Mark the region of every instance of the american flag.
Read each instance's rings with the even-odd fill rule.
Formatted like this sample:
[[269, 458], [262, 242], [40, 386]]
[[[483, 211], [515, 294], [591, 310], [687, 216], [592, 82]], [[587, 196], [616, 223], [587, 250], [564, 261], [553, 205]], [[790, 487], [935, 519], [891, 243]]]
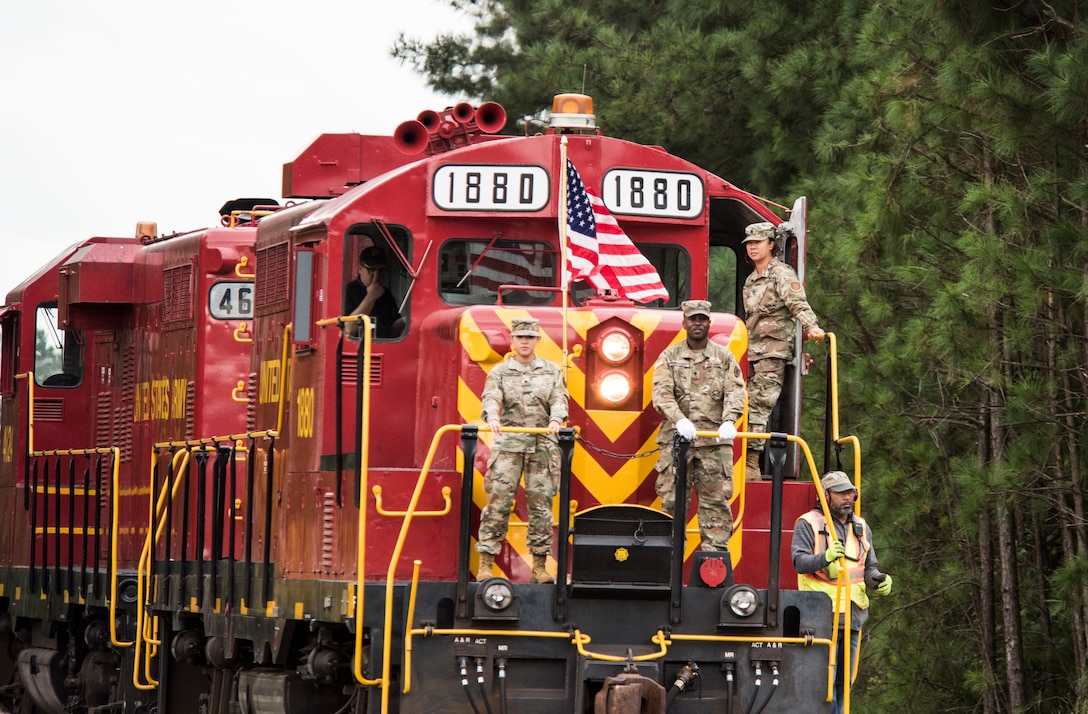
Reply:
[[586, 187], [572, 162], [568, 158], [566, 167], [567, 195], [568, 270], [572, 280], [584, 280], [599, 290], [611, 289], [623, 297], [642, 303], [647, 303], [657, 299], [668, 300], [669, 295], [653, 265], [644, 257], [607, 209], [600, 197]]

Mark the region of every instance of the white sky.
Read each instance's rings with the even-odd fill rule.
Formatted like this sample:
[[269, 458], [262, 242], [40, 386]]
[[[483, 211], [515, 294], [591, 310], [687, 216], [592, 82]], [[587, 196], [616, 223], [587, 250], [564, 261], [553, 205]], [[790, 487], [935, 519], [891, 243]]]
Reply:
[[471, 20], [455, 12], [445, 0], [184, 0], [7, 0], [0, 4], [0, 247], [0, 305], [10, 290], [66, 247], [90, 236], [132, 236], [139, 221], [155, 221], [161, 234], [215, 225], [218, 208], [228, 199], [246, 196], [281, 198], [281, 164], [292, 160], [321, 133], [391, 134], [398, 124], [425, 109], [440, 110], [464, 98], [439, 96], [426, 89], [422, 79], [388, 55], [399, 33], [429, 41], [442, 32], [471, 32]]

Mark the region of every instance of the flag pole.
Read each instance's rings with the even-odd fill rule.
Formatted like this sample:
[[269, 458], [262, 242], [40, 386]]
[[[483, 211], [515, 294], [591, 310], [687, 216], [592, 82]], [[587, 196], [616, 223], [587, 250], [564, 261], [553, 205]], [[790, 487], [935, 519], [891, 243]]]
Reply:
[[564, 374], [569, 370], [568, 353], [567, 320], [569, 281], [567, 246], [567, 179], [566, 175], [567, 159], [567, 136], [562, 134], [560, 142], [560, 154], [558, 204], [558, 225], [560, 241], [560, 266], [562, 302], [561, 314], [562, 318], [562, 347]]

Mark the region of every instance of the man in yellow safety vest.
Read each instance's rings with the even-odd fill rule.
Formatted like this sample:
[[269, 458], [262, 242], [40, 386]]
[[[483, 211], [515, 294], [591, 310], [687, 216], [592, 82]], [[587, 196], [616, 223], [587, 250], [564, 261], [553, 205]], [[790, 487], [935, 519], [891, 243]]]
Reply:
[[[879, 570], [876, 553], [872, 545], [872, 532], [865, 520], [853, 512], [858, 492], [848, 475], [841, 471], [830, 471], [821, 480], [832, 519], [830, 528], [821, 508], [817, 507], [799, 517], [794, 528], [792, 543], [792, 561], [798, 576], [798, 589], [825, 592], [834, 602], [837, 590], [840, 595], [837, 605], [839, 634], [836, 658], [835, 679], [831, 710], [834, 714], [842, 714], [844, 705], [844, 636], [846, 600], [850, 600], [850, 629], [851, 675], [856, 667], [859, 634], [868, 614], [867, 586], [880, 595], [890, 595], [893, 579]], [[842, 590], [837, 589], [842, 566], [847, 577]]]

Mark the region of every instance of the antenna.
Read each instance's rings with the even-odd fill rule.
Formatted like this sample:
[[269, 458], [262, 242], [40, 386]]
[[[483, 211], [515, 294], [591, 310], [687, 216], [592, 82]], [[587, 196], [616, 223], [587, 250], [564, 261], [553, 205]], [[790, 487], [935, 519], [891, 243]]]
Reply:
[[583, 68], [582, 89], [581, 87], [582, 94], [585, 94], [586, 77], [587, 69], [587, 65], [584, 63]]

